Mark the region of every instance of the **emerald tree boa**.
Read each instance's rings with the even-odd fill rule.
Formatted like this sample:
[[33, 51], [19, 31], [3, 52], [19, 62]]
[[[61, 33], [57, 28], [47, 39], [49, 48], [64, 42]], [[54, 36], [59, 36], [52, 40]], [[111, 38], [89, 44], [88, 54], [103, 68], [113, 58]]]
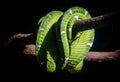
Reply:
[[75, 21], [79, 20], [79, 21], [91, 18], [91, 17], [88, 11], [82, 7], [76, 6], [71, 8], [70, 8], [64, 12], [58, 10], [54, 10], [46, 14], [45, 16], [41, 17], [39, 21], [38, 22], [38, 27], [36, 43], [36, 56], [39, 63], [43, 68], [49, 72], [55, 72], [63, 70], [66, 70], [71, 73], [75, 73], [79, 72], [82, 68], [84, 64], [84, 59], [87, 54], [92, 46], [93, 42], [94, 42], [95, 30], [93, 29], [86, 30], [82, 31], [80, 31], [77, 33], [72, 31], [72, 28], [75, 22]]

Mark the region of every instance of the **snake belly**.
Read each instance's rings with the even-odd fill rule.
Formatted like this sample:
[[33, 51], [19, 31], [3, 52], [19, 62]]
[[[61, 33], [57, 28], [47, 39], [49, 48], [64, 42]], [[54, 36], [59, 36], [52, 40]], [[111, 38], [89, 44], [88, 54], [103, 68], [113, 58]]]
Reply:
[[43, 68], [46, 68], [48, 72], [52, 72], [58, 70], [58, 69], [62, 70], [66, 70], [71, 73], [75, 73], [80, 71], [82, 69], [85, 56], [86, 56], [92, 46], [92, 45], [94, 41], [94, 32], [95, 30], [93, 29], [81, 31], [77, 33], [73, 32], [72, 29], [73, 26], [76, 21], [79, 21], [91, 18], [91, 17], [88, 11], [82, 7], [76, 6], [71, 8], [70, 8], [63, 13], [64, 12], [58, 11], [54, 11], [50, 12], [45, 16], [40, 19], [38, 23], [39, 28], [37, 33], [36, 48], [36, 55], [39, 63], [45, 67]]

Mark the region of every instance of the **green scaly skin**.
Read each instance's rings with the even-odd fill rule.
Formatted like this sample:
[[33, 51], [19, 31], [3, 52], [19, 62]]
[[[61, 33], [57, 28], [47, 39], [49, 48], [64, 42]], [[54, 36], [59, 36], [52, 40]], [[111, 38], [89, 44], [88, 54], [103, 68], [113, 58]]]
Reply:
[[94, 29], [87, 30], [78, 32], [79, 33], [72, 32], [72, 28], [76, 20], [82, 20], [91, 18], [90, 13], [89, 15], [88, 11], [81, 7], [75, 6], [77, 7], [73, 7], [64, 12], [64, 13], [60, 11], [54, 11], [50, 12], [45, 16], [40, 19], [38, 23], [39, 28], [37, 33], [36, 48], [36, 54], [39, 64], [46, 68], [48, 72], [52, 72], [60, 70], [66, 70], [70, 72], [71, 73], [76, 73], [80, 71], [82, 69], [85, 56], [86, 56], [92, 46], [94, 39]]
[[[36, 53], [37, 59], [41, 66], [44, 66], [46, 68], [47, 66], [47, 70], [50, 72], [52, 72], [56, 70], [56, 61], [55, 59], [54, 61], [55, 57], [51, 55], [55, 54], [53, 52], [54, 50], [48, 48], [54, 48], [52, 47], [51, 47], [51, 43], [54, 43], [54, 37], [51, 41], [49, 37], [53, 37], [51, 36], [52, 34], [51, 30], [52, 32], [53, 28], [52, 28], [53, 26], [58, 20], [62, 15], [63, 13], [60, 11], [52, 11], [45, 16], [40, 19], [38, 23], [39, 27], [37, 34], [36, 47]], [[46, 59], [47, 57], [47, 61]], [[51, 54], [52, 53], [54, 54]]]
[[94, 29], [83, 31], [78, 33], [74, 35], [75, 37], [72, 36], [72, 30], [71, 30], [75, 21], [77, 20], [81, 21], [80, 20], [88, 19], [91, 18], [90, 14], [85, 9], [81, 7], [73, 7], [69, 9], [64, 13], [64, 14], [62, 18], [61, 25], [61, 30], [60, 28], [61, 34], [61, 36], [63, 48], [65, 56], [65, 61], [64, 59], [65, 63], [63, 65], [62, 69], [66, 69], [70, 72], [77, 72], [82, 69], [83, 65], [83, 60], [85, 57], [87, 53], [91, 47], [92, 43], [93, 43], [94, 35]]

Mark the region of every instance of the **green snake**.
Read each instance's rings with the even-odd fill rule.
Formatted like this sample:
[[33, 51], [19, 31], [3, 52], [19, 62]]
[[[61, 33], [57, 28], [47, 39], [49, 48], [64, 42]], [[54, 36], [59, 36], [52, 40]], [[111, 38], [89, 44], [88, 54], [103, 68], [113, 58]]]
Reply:
[[64, 12], [57, 10], [52, 11], [45, 15], [46, 16], [41, 17], [39, 21], [38, 22], [38, 26], [36, 44], [36, 56], [39, 63], [43, 68], [49, 72], [55, 72], [63, 70], [66, 70], [71, 73], [77, 73], [82, 69], [84, 61], [84, 59], [92, 46], [92, 45], [94, 41], [95, 30], [93, 29], [86, 30], [82, 31], [80, 31], [77, 33], [73, 32], [72, 30], [73, 24], [74, 26], [75, 21], [79, 21], [91, 18], [91, 17], [88, 11], [82, 7], [76, 6], [71, 8], [70, 8]]

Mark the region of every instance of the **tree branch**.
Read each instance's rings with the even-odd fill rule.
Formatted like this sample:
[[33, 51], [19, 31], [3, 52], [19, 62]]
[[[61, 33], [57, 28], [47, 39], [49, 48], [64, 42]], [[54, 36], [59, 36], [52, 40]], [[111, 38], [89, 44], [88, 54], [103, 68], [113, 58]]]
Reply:
[[[89, 19], [81, 21], [76, 21], [73, 27], [73, 31], [76, 32], [83, 30], [86, 30], [94, 28], [95, 29], [101, 28], [106, 26], [111, 25], [114, 20], [110, 20], [114, 18], [115, 14], [116, 13], [109, 13], [104, 15], [103, 15], [91, 18], [92, 19]], [[14, 36], [10, 37], [8, 41], [5, 43], [5, 47], [6, 46], [10, 44], [15, 43], [14, 47], [17, 48], [17, 47], [21, 47], [20, 43], [21, 45], [22, 43], [23, 48], [21, 52], [23, 52], [23, 54], [28, 55], [36, 56], [35, 55], [35, 35], [34, 33], [30, 33], [26, 34], [18, 33], [20, 34], [15, 34]], [[96, 61], [100, 62], [105, 61], [116, 60], [120, 59], [120, 49], [117, 50], [108, 52], [100, 52], [92, 51], [88, 53], [85, 59], [87, 61]]]
[[[21, 52], [25, 55], [31, 56], [35, 56], [35, 43], [32, 42], [30, 43], [29, 44], [30, 40], [34, 40], [34, 36], [36, 36], [32, 33], [26, 34], [19, 33], [21, 34], [17, 34], [12, 37], [7, 41], [7, 45], [6, 46], [10, 44], [14, 44], [15, 42], [15, 46], [14, 47], [16, 48], [23, 47], [22, 51]], [[88, 62], [93, 61], [99, 62], [108, 61], [119, 60], [120, 58], [120, 49], [117, 50], [108, 52], [102, 52], [90, 51], [87, 55], [85, 59], [85, 61], [90, 61]], [[21, 43], [23, 45], [18, 45]], [[27, 38], [29, 39], [26, 39]]]
[[110, 26], [114, 20], [110, 20], [116, 17], [115, 16], [116, 13], [111, 12], [111, 13], [106, 14], [95, 17], [92, 17], [92, 18], [80, 21], [76, 21], [73, 27], [73, 32], [77, 32], [76, 33], [83, 30], [88, 30], [93, 28], [96, 29], [102, 28], [106, 26]]
[[[99, 52], [93, 51], [89, 52], [85, 58], [85, 61], [95, 61], [100, 62], [107, 61], [111, 61], [120, 59], [120, 49], [118, 50], [107, 52]], [[35, 45], [33, 44], [27, 44], [25, 47], [24, 51], [23, 49], [24, 54], [28, 55], [32, 55], [35, 56]]]

